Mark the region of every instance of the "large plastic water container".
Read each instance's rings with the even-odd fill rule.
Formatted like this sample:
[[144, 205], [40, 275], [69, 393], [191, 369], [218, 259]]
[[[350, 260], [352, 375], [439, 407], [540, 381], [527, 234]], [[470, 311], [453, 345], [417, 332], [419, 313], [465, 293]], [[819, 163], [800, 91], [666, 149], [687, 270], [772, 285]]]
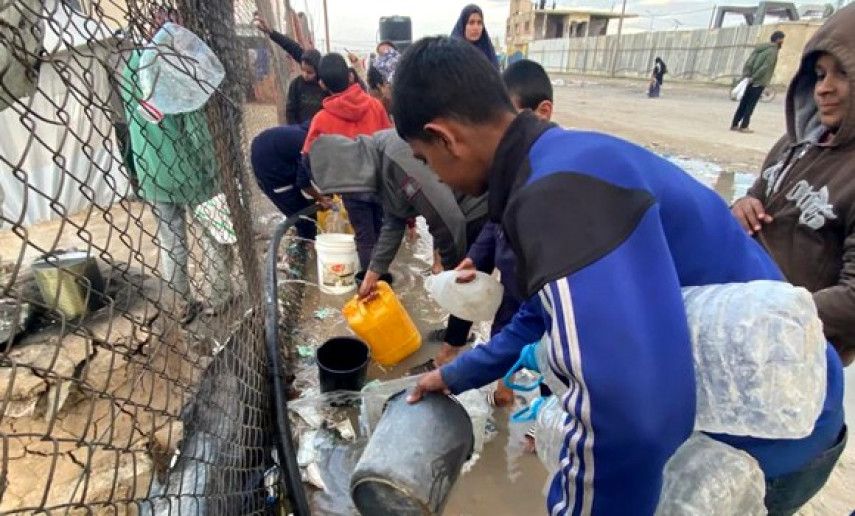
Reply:
[[659, 505], [656, 512], [656, 516], [759, 516], [767, 514], [764, 503], [765, 491], [765, 479], [757, 461], [747, 453], [696, 432], [681, 446], [666, 464], [663, 473], [663, 484]]
[[425, 281], [425, 287], [433, 298], [442, 308], [458, 318], [469, 321], [488, 321], [493, 319], [501, 303], [504, 289], [500, 282], [491, 276], [480, 271], [476, 272], [474, 280], [466, 283], [457, 283], [458, 271], [446, 271], [429, 277]]
[[336, 295], [346, 294], [356, 289], [355, 275], [359, 268], [359, 258], [357, 252], [354, 235], [339, 233], [327, 233], [316, 235], [315, 247], [317, 258], [318, 282], [321, 292]]
[[756, 281], [747, 283], [683, 288], [683, 295], [693, 348], [697, 396], [696, 430], [768, 438], [794, 439], [809, 436], [822, 409], [825, 397], [826, 375], [826, 343], [812, 296], [807, 290], [777, 281]]
[[139, 65], [139, 82], [143, 100], [153, 105], [162, 113], [173, 114], [196, 111], [204, 105], [225, 77], [224, 67], [212, 50], [197, 36], [185, 28], [170, 22], [163, 25], [152, 38], [151, 44], [141, 53]]
[[369, 345], [374, 359], [380, 364], [387, 367], [395, 365], [419, 349], [421, 345], [421, 335], [406, 310], [390, 287], [386, 282], [381, 281], [377, 283], [376, 296], [363, 300], [355, 297], [344, 305], [342, 312], [352, 330]]

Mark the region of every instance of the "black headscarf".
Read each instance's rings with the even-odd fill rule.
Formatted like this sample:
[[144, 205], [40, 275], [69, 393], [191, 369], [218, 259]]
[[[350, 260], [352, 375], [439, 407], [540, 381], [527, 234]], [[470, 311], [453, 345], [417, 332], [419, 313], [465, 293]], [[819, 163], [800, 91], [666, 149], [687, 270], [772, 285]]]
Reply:
[[[482, 9], [473, 3], [464, 7], [452, 32], [452, 36], [460, 38], [467, 41], [465, 34], [466, 26], [470, 17], [474, 13], [479, 14], [483, 21], [484, 17]], [[473, 43], [476, 47], [480, 49], [497, 70], [499, 65], [495, 50], [491, 41], [485, 24], [482, 34], [478, 41]]]

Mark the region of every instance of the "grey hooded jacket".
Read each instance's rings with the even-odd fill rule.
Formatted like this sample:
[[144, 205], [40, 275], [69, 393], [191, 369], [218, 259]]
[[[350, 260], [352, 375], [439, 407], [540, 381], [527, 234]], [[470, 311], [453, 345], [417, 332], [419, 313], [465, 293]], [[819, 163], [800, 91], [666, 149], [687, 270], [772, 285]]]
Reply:
[[486, 221], [487, 209], [486, 195], [475, 197], [458, 193], [440, 181], [435, 172], [414, 157], [410, 146], [399, 137], [394, 129], [387, 129], [368, 136], [362, 136], [352, 139], [337, 135], [320, 136], [314, 143], [309, 155], [313, 179], [319, 190], [327, 194], [376, 193], [381, 199], [384, 211], [384, 220], [381, 233], [375, 246], [369, 269], [380, 274], [387, 272], [396, 254], [405, 233], [407, 219], [421, 215], [425, 218], [445, 268], [453, 268], [466, 256], [467, 242], [467, 225]]

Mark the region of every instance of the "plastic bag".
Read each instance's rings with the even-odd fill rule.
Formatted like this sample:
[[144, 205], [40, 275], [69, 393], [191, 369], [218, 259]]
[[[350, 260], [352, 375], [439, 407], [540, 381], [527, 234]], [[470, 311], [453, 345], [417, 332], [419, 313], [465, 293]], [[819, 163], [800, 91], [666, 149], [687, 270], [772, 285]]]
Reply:
[[746, 453], [699, 433], [693, 435], [680, 447], [666, 464], [663, 473], [663, 485], [659, 503], [655, 515], [660, 516], [722, 516], [739, 515], [750, 516], [767, 514], [764, 503], [765, 491], [765, 479], [757, 461]]
[[237, 241], [236, 233], [232, 224], [230, 213], [224, 194], [221, 193], [198, 205], [194, 209], [194, 213], [195, 217], [211, 235], [216, 241], [222, 244], [231, 245], [235, 244]]
[[756, 281], [745, 283], [683, 288], [683, 296], [693, 348], [697, 399], [696, 430], [708, 432], [780, 439], [797, 439], [810, 434], [823, 407], [826, 391], [826, 343], [812, 296], [807, 290], [783, 282], [769, 281]]
[[480, 271], [476, 272], [475, 279], [467, 283], [457, 283], [458, 271], [446, 271], [429, 277], [425, 281], [425, 287], [433, 298], [442, 308], [460, 319], [471, 321], [488, 321], [493, 319], [502, 301], [504, 287], [493, 277]]
[[731, 91], [730, 95], [732, 100], [740, 101], [744, 95], [745, 92], [750, 82], [750, 78], [743, 78]]
[[175, 114], [195, 111], [202, 108], [225, 77], [224, 67], [212, 50], [199, 38], [189, 30], [173, 23], [165, 23], [152, 38], [151, 45], [142, 52], [139, 63], [139, 83], [143, 99], [164, 114]]

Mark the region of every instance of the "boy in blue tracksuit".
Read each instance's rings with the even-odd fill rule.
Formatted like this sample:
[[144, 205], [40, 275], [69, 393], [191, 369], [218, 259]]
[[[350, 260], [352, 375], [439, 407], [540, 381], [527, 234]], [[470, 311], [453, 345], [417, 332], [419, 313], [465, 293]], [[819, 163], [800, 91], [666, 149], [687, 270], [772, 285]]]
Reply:
[[[517, 259], [518, 288], [527, 300], [510, 324], [487, 344], [460, 355], [456, 361], [423, 377], [409, 399], [414, 403], [427, 391], [461, 392], [497, 380], [514, 364], [523, 346], [550, 332], [550, 367], [569, 387], [561, 402], [567, 414], [565, 440], [547, 498], [550, 514], [653, 514], [658, 503], [664, 464], [693, 431], [696, 401], [691, 346], [680, 287], [781, 278], [781, 274], [767, 254], [736, 225], [722, 199], [667, 161], [633, 144], [604, 134], [559, 129], [527, 112], [516, 114], [497, 73], [470, 45], [446, 38], [425, 38], [411, 47], [397, 68], [393, 107], [398, 132], [447, 184], [472, 195], [489, 191], [489, 216], [503, 228]], [[834, 350], [829, 346], [826, 403], [811, 435], [800, 440], [771, 440], [729, 436], [713, 436], [756, 457], [767, 478], [767, 506], [773, 514], [789, 514], [813, 495], [825, 481], [843, 446], [842, 368]]]

